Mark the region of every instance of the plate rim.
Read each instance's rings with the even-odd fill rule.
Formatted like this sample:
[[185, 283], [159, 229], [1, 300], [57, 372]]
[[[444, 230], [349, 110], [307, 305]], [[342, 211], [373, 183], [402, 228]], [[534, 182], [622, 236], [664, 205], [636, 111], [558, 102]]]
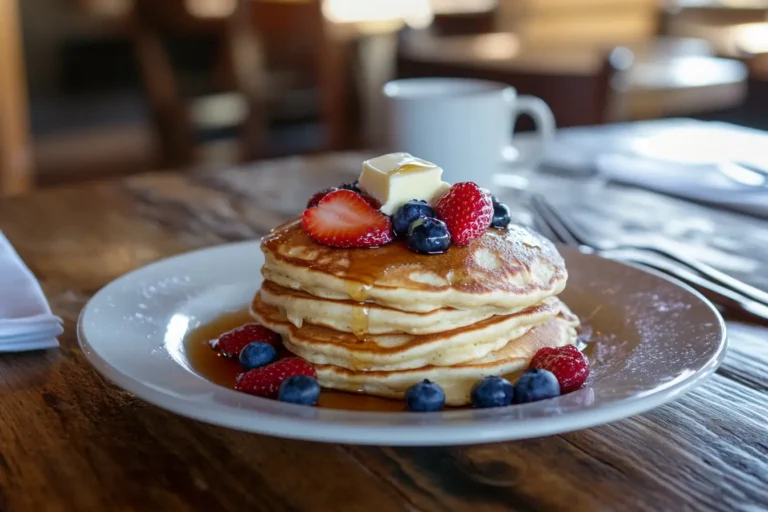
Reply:
[[[582, 409], [555, 416], [548, 416], [509, 423], [477, 420], [475, 426], [468, 413], [483, 414], [478, 410], [466, 410], [423, 413], [336, 410], [324, 409], [325, 414], [339, 419], [309, 417], [281, 416], [248, 409], [247, 414], [258, 416], [259, 421], [246, 425], [236, 420], [244, 411], [234, 415], [211, 416], [208, 408], [199, 408], [200, 404], [173, 395], [166, 390], [160, 390], [114, 367], [95, 350], [85, 331], [85, 318], [104, 294], [145, 272], [170, 263], [177, 259], [208, 252], [235, 250], [252, 245], [257, 247], [258, 241], [246, 240], [201, 248], [166, 257], [131, 271], [113, 280], [94, 294], [81, 310], [77, 324], [78, 342], [89, 363], [103, 376], [121, 388], [154, 405], [191, 419], [239, 430], [285, 438], [337, 443], [390, 446], [427, 446], [464, 445], [533, 438], [579, 430], [619, 420], [640, 414], [677, 398], [710, 377], [724, 360], [728, 344], [726, 323], [713, 304], [696, 290], [661, 272], [614, 260], [608, 261], [650, 274], [684, 290], [706, 306], [715, 318], [719, 336], [717, 347], [711, 357], [690, 375], [661, 389], [656, 388], [648, 394], [626, 398], [599, 407]], [[404, 414], [418, 414], [421, 425], [369, 425], [370, 420], [383, 420], [394, 415], [399, 416]], [[246, 395], [256, 403], [279, 404], [280, 409], [308, 410], [304, 407]], [[210, 382], [187, 368], [193, 375], [206, 382], [216, 391], [242, 395], [238, 392]], [[583, 254], [572, 248], [558, 246], [558, 251], [578, 253], [587, 257], [605, 259], [599, 256]], [[446, 424], [441, 419], [459, 420], [463, 417], [471, 421]], [[363, 420], [358, 424], [338, 421], [345, 416], [348, 421]], [[489, 416], [502, 409], [483, 410]], [[218, 409], [228, 407], [216, 403]]]

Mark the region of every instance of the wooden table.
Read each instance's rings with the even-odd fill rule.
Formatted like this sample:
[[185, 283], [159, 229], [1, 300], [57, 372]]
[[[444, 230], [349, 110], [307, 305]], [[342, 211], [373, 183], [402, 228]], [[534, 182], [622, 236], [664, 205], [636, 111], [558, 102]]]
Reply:
[[[634, 55], [634, 62], [618, 79], [619, 88], [615, 92], [614, 105], [609, 105], [613, 120], [638, 120], [669, 116], [691, 115], [737, 106], [745, 99], [746, 91], [747, 67], [736, 60], [718, 58], [708, 55], [687, 38], [663, 38], [659, 44], [652, 42], [627, 46]], [[403, 54], [417, 62], [454, 63], [477, 69], [534, 73], [548, 76], [569, 75], [596, 75], [609, 51], [610, 47], [576, 43], [532, 44], [511, 33], [500, 32], [471, 36], [456, 36], [439, 38], [415, 37], [402, 50]]]
[[[86, 361], [78, 346], [74, 327], [81, 308], [100, 287], [121, 274], [169, 255], [204, 246], [257, 237], [301, 207], [310, 190], [345, 179], [339, 171], [359, 169], [361, 155], [337, 154], [263, 162], [253, 168], [211, 173], [156, 173], [123, 180], [39, 192], [25, 198], [0, 201], [0, 227], [40, 279], [56, 313], [66, 320], [61, 350], [0, 356], [0, 509], [16, 511], [142, 510], [399, 511], [571, 511], [686, 510], [759, 511], [768, 503], [768, 327], [729, 322], [730, 344], [726, 362], [708, 382], [678, 400], [642, 415], [592, 429], [544, 438], [482, 446], [442, 448], [385, 448], [316, 444], [246, 434], [185, 419], [145, 403], [105, 381]], [[638, 190], [598, 186], [594, 182], [541, 173], [533, 182], [582, 221], [602, 230], [646, 230], [679, 240], [682, 246], [761, 287], [768, 288], [768, 226], [765, 221], [709, 209]]]
[[768, 13], [768, 0], [738, 0], [734, 1], [712, 0], [672, 0], [666, 3], [660, 14], [661, 31], [669, 35], [701, 38], [710, 42], [718, 55], [743, 60], [750, 60], [753, 56], [768, 52], [768, 24], [766, 20]]

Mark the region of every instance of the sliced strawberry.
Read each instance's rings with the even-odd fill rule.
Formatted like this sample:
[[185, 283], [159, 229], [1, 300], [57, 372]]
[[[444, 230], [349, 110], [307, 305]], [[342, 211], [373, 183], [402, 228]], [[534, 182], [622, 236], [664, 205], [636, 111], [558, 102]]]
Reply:
[[306, 209], [302, 216], [302, 225], [305, 231], [317, 242], [327, 246], [347, 248], [354, 247], [374, 247], [383, 245], [393, 240], [392, 226], [389, 218], [373, 207], [362, 197], [353, 191], [345, 190], [338, 190], [330, 193], [321, 199], [316, 207]]
[[373, 197], [361, 192], [359, 194], [370, 206], [376, 210], [379, 210], [382, 206], [380, 202], [374, 198]]
[[453, 244], [463, 246], [480, 237], [488, 230], [493, 216], [493, 205], [490, 193], [473, 182], [462, 182], [454, 184], [448, 192], [437, 202], [436, 211], [439, 218], [444, 221], [451, 236]]
[[547, 370], [553, 373], [559, 382], [562, 393], [567, 393], [575, 390], [581, 388], [584, 384], [590, 372], [589, 362], [582, 352], [581, 353], [575, 345], [568, 345], [558, 348], [545, 347], [536, 352], [529, 365], [530, 368], [537, 368]]
[[330, 193], [339, 189], [335, 187], [330, 187], [315, 193], [309, 200], [307, 204], [307, 208], [316, 207], [320, 201], [320, 200]]
[[280, 386], [283, 381], [289, 377], [300, 375], [310, 376], [316, 378], [317, 374], [313, 366], [303, 359], [296, 357], [289, 357], [260, 368], [253, 369], [238, 375], [235, 388], [236, 390], [262, 397], [269, 398], [277, 398]]
[[220, 352], [222, 356], [229, 358], [237, 358], [244, 347], [252, 342], [263, 342], [268, 343], [278, 350], [282, 347], [282, 340], [280, 335], [256, 323], [249, 323], [229, 331], [209, 342], [214, 350]]

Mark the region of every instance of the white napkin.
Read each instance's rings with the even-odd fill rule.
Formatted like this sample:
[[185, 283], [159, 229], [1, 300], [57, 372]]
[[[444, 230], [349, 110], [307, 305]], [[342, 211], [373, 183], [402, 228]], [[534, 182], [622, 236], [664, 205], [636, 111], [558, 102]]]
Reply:
[[706, 203], [762, 217], [768, 217], [768, 180], [762, 186], [760, 177], [735, 163], [726, 161], [706, 163], [688, 163], [649, 158], [643, 156], [614, 153], [598, 155], [595, 162], [599, 173], [608, 179], [692, 200]]
[[0, 231], [0, 352], [14, 352], [59, 347], [56, 337], [63, 332], [61, 319], [53, 315], [47, 301], [37, 280], [20, 258], [5, 236]]

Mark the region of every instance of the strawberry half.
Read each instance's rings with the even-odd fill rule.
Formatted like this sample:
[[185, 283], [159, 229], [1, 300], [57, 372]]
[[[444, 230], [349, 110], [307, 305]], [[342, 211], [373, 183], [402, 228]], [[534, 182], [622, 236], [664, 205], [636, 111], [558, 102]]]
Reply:
[[209, 341], [212, 348], [221, 353], [222, 356], [229, 358], [237, 358], [244, 347], [252, 342], [264, 342], [270, 344], [278, 351], [282, 346], [282, 340], [280, 335], [272, 331], [261, 325], [254, 323], [250, 323], [231, 330], [221, 335], [216, 339]]
[[330, 193], [339, 189], [335, 187], [330, 187], [315, 193], [309, 200], [307, 204], [307, 208], [315, 207], [319, 204], [320, 200]]
[[439, 218], [444, 221], [451, 236], [452, 243], [459, 246], [463, 246], [482, 236], [490, 226], [493, 215], [493, 205], [490, 193], [473, 182], [461, 182], [453, 185], [449, 191], [439, 200], [435, 209]]
[[582, 387], [590, 373], [589, 363], [586, 357], [575, 345], [567, 345], [559, 348], [546, 347], [539, 349], [534, 356], [529, 364], [529, 368], [537, 368], [547, 370], [554, 374], [560, 384], [561, 392], [566, 393], [573, 391]]
[[344, 248], [381, 246], [393, 240], [392, 226], [389, 218], [373, 207], [361, 195], [349, 190], [337, 190], [329, 193], [322, 198], [315, 207], [306, 209], [302, 215], [302, 227], [318, 243], [328, 246]]
[[262, 397], [269, 398], [277, 398], [281, 383], [286, 379], [293, 376], [302, 375], [318, 378], [316, 372], [313, 366], [303, 359], [296, 357], [289, 357], [260, 368], [253, 369], [238, 375], [235, 387], [236, 390]]

